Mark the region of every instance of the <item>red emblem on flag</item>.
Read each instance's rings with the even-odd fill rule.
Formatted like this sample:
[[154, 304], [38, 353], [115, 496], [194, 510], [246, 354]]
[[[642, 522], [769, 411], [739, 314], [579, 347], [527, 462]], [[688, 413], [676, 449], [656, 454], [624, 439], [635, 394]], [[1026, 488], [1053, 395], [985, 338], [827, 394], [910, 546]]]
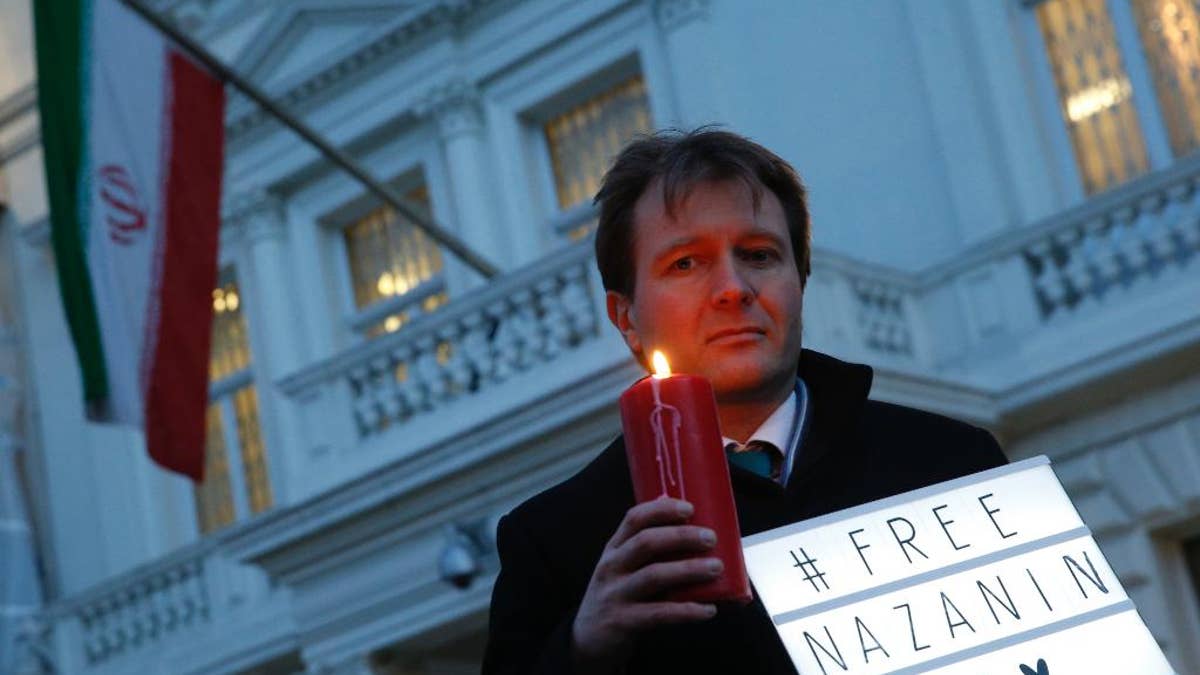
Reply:
[[105, 218], [110, 238], [115, 242], [122, 245], [133, 244], [138, 234], [146, 229], [147, 223], [137, 190], [130, 173], [123, 165], [107, 164], [98, 169], [101, 200], [105, 205]]

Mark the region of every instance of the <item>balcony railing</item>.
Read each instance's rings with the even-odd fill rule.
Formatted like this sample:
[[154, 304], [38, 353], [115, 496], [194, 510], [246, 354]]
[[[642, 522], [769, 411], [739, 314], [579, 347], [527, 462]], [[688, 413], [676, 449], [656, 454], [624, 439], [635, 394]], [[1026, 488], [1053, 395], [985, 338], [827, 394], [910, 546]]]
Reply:
[[516, 374], [556, 360], [598, 336], [599, 309], [589, 270], [592, 264], [590, 246], [582, 241], [544, 260], [512, 274], [470, 296], [454, 301], [435, 313], [417, 318], [398, 332], [379, 337], [285, 379], [280, 386], [287, 395], [302, 401], [320, 397], [329, 386], [347, 391], [357, 437], [371, 436], [422, 413], [428, 413], [455, 399], [478, 394], [510, 379]]
[[1034, 283], [1040, 314], [1047, 318], [1070, 313], [1103, 303], [1107, 298], [1162, 276], [1173, 274], [1188, 266], [1200, 251], [1200, 176], [1193, 173], [1152, 182], [1123, 196], [1122, 203], [1101, 213], [1081, 213], [1063, 223], [1053, 233], [1026, 246], [1021, 252]]
[[[72, 645], [77, 651], [59, 654], [59, 672], [131, 672], [151, 667], [173, 652], [204, 651], [203, 638], [214, 625], [235, 626], [242, 620], [254, 621], [286, 601], [285, 592], [271, 588], [262, 570], [233, 561], [221, 551], [221, 537], [211, 537], [110, 579], [89, 589], [49, 605], [41, 617], [53, 626], [61, 644]], [[276, 636], [268, 633], [253, 637], [269, 644]], [[220, 661], [220, 649], [210, 651], [209, 658]], [[286, 620], [278, 628], [288, 630]], [[203, 668], [203, 660], [197, 660], [198, 667]]]
[[1126, 292], [1194, 266], [1200, 251], [1200, 155], [1194, 155], [1163, 170], [1155, 172], [1089, 199], [1080, 205], [1022, 229], [1009, 232], [975, 246], [949, 263], [919, 275], [921, 287], [928, 288], [963, 278], [990, 265], [1019, 261], [1032, 290], [1040, 319], [1062, 318], [1104, 303]]

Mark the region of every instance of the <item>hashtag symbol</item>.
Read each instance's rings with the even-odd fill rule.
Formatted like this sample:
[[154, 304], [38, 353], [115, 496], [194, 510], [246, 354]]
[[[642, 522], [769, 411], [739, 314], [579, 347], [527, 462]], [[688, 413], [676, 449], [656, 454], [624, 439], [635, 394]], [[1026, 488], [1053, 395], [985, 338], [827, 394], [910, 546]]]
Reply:
[[789, 551], [795, 562], [794, 567], [798, 567], [804, 575], [804, 581], [811, 583], [815, 591], [820, 592], [821, 588], [818, 587], [817, 582], [820, 581], [828, 591], [830, 587], [828, 583], [825, 579], [825, 573], [820, 571], [816, 564], [816, 559], [809, 556], [802, 547], [798, 549], [802, 559], [798, 556], [795, 551]]

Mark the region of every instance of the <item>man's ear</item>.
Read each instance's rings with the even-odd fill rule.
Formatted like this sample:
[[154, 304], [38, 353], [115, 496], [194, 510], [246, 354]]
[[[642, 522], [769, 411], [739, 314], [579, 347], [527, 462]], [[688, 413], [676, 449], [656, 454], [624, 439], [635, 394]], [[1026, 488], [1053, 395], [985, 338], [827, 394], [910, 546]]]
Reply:
[[630, 351], [641, 361], [643, 354], [643, 349], [637, 331], [635, 314], [632, 300], [623, 294], [609, 289], [606, 293], [607, 310], [610, 321], [622, 335]]

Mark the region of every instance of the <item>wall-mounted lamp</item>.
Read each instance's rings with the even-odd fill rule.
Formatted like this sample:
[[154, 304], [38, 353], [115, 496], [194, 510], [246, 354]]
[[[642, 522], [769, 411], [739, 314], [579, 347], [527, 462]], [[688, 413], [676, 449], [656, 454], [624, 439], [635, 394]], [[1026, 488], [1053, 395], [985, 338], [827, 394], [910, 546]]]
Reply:
[[442, 580], [460, 589], [467, 589], [476, 577], [488, 566], [495, 557], [495, 521], [490, 518], [481, 518], [475, 520], [448, 524], [445, 529], [446, 542], [438, 561], [439, 575]]

